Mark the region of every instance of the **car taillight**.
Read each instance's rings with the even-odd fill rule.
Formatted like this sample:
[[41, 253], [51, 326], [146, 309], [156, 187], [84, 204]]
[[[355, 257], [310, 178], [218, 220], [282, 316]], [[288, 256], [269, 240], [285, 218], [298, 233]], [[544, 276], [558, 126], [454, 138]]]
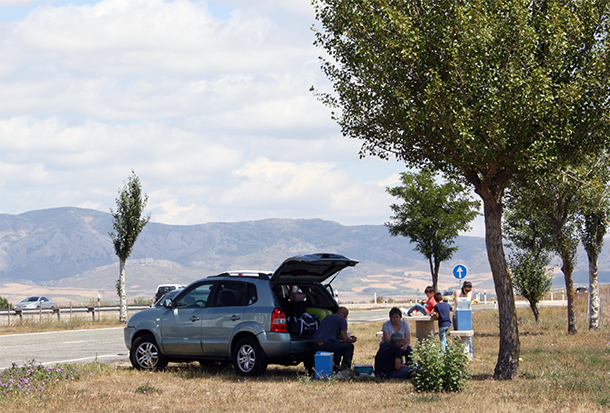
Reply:
[[287, 332], [286, 316], [284, 312], [277, 308], [273, 310], [271, 318], [271, 332]]

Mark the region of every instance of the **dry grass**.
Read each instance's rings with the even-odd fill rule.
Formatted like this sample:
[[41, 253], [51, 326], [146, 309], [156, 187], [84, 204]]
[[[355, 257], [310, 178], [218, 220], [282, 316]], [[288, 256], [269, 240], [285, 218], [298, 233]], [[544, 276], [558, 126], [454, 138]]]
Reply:
[[120, 323], [116, 317], [110, 318], [103, 318], [99, 321], [92, 321], [91, 316], [85, 317], [75, 317], [69, 320], [63, 320], [59, 321], [55, 318], [47, 317], [40, 322], [37, 318], [29, 319], [25, 318], [21, 321], [16, 321], [8, 325], [0, 325], [0, 335], [15, 334], [21, 334], [43, 332], [62, 330], [91, 329], [100, 328], [117, 327], [124, 326], [124, 323]]
[[[230, 368], [202, 368], [196, 363], [171, 365], [167, 371], [151, 373], [135, 371], [129, 367], [94, 364], [79, 367], [83, 372], [81, 380], [59, 384], [41, 394], [0, 397], [0, 411], [131, 411], [135, 412], [154, 411], [177, 412], [204, 411], [248, 411], [252, 412], [285, 411], [311, 412], [320, 411], [392, 411], [403, 410], [444, 412], [448, 411], [485, 412], [589, 412], [610, 409], [610, 334], [608, 309], [604, 308], [601, 331], [587, 331], [583, 302], [579, 302], [578, 335], [567, 335], [566, 308], [541, 308], [541, 322], [537, 325], [528, 309], [518, 309], [521, 346], [520, 378], [509, 381], [495, 381], [491, 378], [496, 361], [499, 344], [497, 310], [480, 310], [473, 313], [475, 357], [469, 367], [472, 376], [463, 392], [443, 394], [416, 393], [410, 382], [369, 380], [338, 381], [333, 379], [317, 381], [306, 376], [302, 367], [291, 368], [271, 366], [265, 376], [255, 379], [236, 378]], [[375, 332], [380, 329], [381, 323], [364, 323], [350, 325], [351, 332], [359, 337], [354, 363], [371, 364], [378, 344]]]

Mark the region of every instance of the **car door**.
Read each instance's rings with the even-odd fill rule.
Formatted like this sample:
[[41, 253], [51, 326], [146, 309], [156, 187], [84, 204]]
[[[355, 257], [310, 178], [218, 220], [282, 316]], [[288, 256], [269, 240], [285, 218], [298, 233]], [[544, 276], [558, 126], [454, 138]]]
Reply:
[[52, 304], [48, 298], [46, 297], [41, 297], [40, 300], [40, 307], [43, 309], [48, 309], [52, 308]]
[[214, 281], [206, 281], [192, 286], [177, 296], [171, 309], [168, 309], [163, 312], [160, 322], [160, 329], [162, 340], [162, 344], [164, 351], [167, 355], [190, 356], [201, 356], [203, 352], [202, 347], [202, 340], [203, 336], [202, 323], [206, 316], [208, 309], [209, 299], [212, 295], [212, 291], [214, 287]]
[[228, 281], [219, 281], [214, 292], [214, 296], [212, 300], [211, 306], [207, 308], [205, 317], [203, 321], [203, 351], [206, 356], [217, 357], [226, 357], [230, 356], [229, 342], [232, 333], [235, 328], [242, 320], [246, 297], [246, 282]]

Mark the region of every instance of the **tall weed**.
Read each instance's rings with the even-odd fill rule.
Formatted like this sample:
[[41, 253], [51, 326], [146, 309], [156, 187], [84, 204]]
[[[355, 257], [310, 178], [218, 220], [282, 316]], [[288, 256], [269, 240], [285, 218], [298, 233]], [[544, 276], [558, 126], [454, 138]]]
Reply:
[[469, 376], [467, 372], [468, 358], [464, 351], [463, 344], [457, 339], [453, 340], [447, 350], [443, 351], [438, 341], [432, 337], [419, 342], [413, 351], [413, 359], [415, 363], [414, 371], [412, 377], [413, 384], [418, 392], [458, 392], [462, 391]]

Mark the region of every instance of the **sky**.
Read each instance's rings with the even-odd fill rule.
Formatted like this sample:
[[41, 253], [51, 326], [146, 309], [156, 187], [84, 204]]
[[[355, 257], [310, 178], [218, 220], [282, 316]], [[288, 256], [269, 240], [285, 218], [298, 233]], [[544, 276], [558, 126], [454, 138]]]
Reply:
[[[0, 0], [0, 213], [18, 214], [32, 210], [66, 206], [90, 208], [105, 212], [116, 206], [117, 193], [133, 169], [149, 197], [147, 208], [153, 222], [178, 225], [245, 221], [276, 218], [332, 220], [344, 225], [384, 224], [392, 214], [390, 205], [398, 201], [386, 193], [386, 187], [399, 185], [399, 173], [407, 170], [399, 161], [358, 156], [362, 142], [344, 137], [326, 108], [310, 90], [312, 86], [323, 93], [333, 89], [319, 67], [322, 50], [313, 46], [315, 18], [310, 0], [132, 0], [72, 1]], [[470, 235], [483, 236], [480, 219]]]

